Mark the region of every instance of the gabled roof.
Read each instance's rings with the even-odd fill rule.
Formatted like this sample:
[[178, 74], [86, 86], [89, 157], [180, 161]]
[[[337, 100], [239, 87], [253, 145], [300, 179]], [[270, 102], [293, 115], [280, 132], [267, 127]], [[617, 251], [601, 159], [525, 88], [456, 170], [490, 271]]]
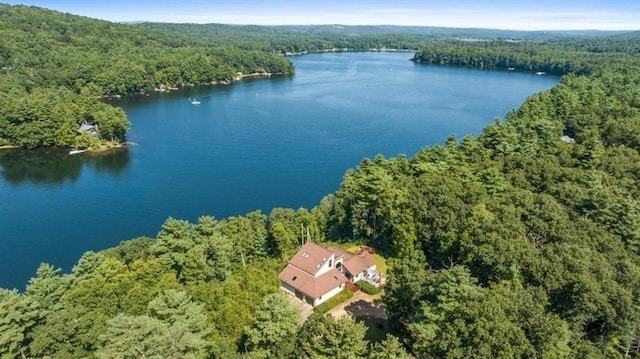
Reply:
[[324, 263], [332, 256], [332, 252], [312, 242], [307, 242], [289, 261], [288, 263], [302, 270], [312, 276], [315, 276]]
[[352, 258], [344, 258], [343, 266], [347, 271], [353, 275], [356, 275], [376, 265], [375, 257], [365, 250], [361, 250], [358, 254], [352, 254]]
[[329, 247], [326, 249], [312, 242], [308, 242], [289, 260], [288, 264], [279, 275], [280, 281], [311, 298], [316, 299], [344, 283], [349, 282], [339, 269], [332, 267], [326, 272], [318, 274], [319, 271], [328, 260], [333, 257], [338, 258], [343, 257], [343, 268], [355, 276], [372, 267], [376, 264], [374, 256], [368, 252], [363, 250], [356, 254], [347, 251], [341, 248], [335, 247]]
[[353, 275], [356, 275], [364, 271], [369, 268], [373, 267], [376, 263], [375, 258], [372, 254], [367, 251], [362, 249], [356, 254], [350, 252], [338, 247], [329, 246], [327, 249], [335, 254], [335, 258], [344, 257], [343, 266], [347, 271]]
[[315, 277], [293, 265], [289, 264], [279, 275], [279, 279], [283, 282], [309, 297], [315, 299], [336, 288], [348, 281], [341, 272], [334, 268], [319, 276]]
[[338, 259], [339, 257], [343, 257], [345, 261], [346, 260], [354, 256], [354, 254], [353, 253], [341, 248], [332, 246], [330, 246], [326, 249], [335, 254], [335, 258]]

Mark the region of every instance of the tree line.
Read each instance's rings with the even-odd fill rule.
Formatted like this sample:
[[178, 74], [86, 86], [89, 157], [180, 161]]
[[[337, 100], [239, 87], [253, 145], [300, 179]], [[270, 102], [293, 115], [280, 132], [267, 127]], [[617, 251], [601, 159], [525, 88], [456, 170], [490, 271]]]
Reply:
[[[622, 50], [637, 53], [637, 45], [633, 45], [633, 36], [618, 35], [605, 41], [598, 37], [582, 36], [562, 45], [566, 51], [571, 45], [577, 53], [569, 63], [558, 61], [558, 54], [546, 54], [538, 42], [562, 41], [568, 34], [560, 32], [549, 34], [510, 31], [381, 26], [284, 26], [280, 27], [149, 23], [133, 25], [117, 24], [33, 7], [0, 5], [0, 89], [8, 95], [0, 103], [0, 146], [39, 147], [87, 147], [97, 145], [88, 136], [78, 136], [75, 131], [82, 122], [99, 123], [101, 137], [106, 140], [123, 141], [129, 125], [125, 113], [97, 101], [97, 97], [149, 92], [162, 85], [170, 87], [194, 84], [228, 83], [239, 72], [289, 74], [293, 72], [292, 64], [280, 55], [330, 50], [365, 51], [377, 49], [412, 51], [429, 46], [430, 52], [420, 51], [414, 59], [420, 62], [458, 64], [479, 67], [514, 67], [558, 74], [587, 72], [591, 63], [607, 61], [606, 54]], [[499, 46], [489, 49], [475, 48], [469, 45], [456, 49], [456, 38], [468, 38], [475, 36], [494, 40]], [[523, 42], [528, 50], [524, 51], [501, 46], [514, 39]], [[504, 53], [488, 62], [486, 52]], [[587, 58], [578, 57], [585, 52], [592, 54]], [[70, 109], [66, 112], [55, 107]], [[453, 50], [456, 55], [448, 56]]]
[[[614, 61], [591, 64], [587, 75], [568, 74], [552, 89], [529, 97], [520, 107], [485, 128], [480, 137], [448, 138], [444, 145], [425, 148], [410, 159], [403, 157], [366, 159], [346, 174], [341, 187], [331, 198], [332, 207], [328, 221], [334, 237], [363, 239], [369, 244], [388, 251], [396, 257], [384, 298], [391, 327], [412, 354], [419, 358], [508, 357], [538, 358], [546, 357], [637, 358], [640, 341], [639, 309], [640, 171], [640, 82], [638, 58], [622, 54], [609, 54]], [[483, 45], [458, 44], [461, 54], [450, 48], [448, 55], [466, 56], [464, 50], [468, 45], [472, 54]], [[504, 51], [483, 53], [489, 61], [499, 61]], [[572, 58], [572, 51], [549, 62]], [[555, 54], [560, 48], [544, 50]]]
[[241, 49], [237, 46], [220, 46], [213, 42], [172, 33], [107, 22], [33, 7], [0, 5], [0, 90], [4, 94], [0, 102], [0, 146], [41, 147], [87, 147], [89, 139], [77, 135], [76, 131], [83, 122], [98, 123], [100, 136], [104, 139], [122, 141], [130, 124], [122, 110], [98, 101], [98, 97], [149, 92], [162, 85], [171, 87], [192, 84], [209, 84], [219, 82], [228, 82], [241, 73], [265, 73], [288, 74], [293, 72], [292, 64], [285, 58], [271, 52]]
[[315, 238], [325, 237], [319, 231], [322, 218], [318, 210], [311, 211], [276, 208], [267, 216], [258, 211], [220, 220], [204, 215], [196, 223], [168, 218], [155, 238], [137, 238], [98, 253], [88, 252], [81, 257], [70, 273], [66, 274], [48, 264], [41, 265], [22, 293], [15, 290], [0, 289], [0, 351], [2, 357], [103, 358], [165, 357], [184, 358], [285, 358], [302, 353], [307, 357], [316, 357], [320, 353], [340, 358], [359, 358], [371, 354], [371, 358], [410, 358], [396, 337], [391, 336], [371, 348], [365, 339], [366, 327], [350, 319], [335, 319], [321, 315], [312, 315], [304, 324], [300, 314], [279, 291], [277, 276], [289, 257], [298, 247], [300, 226], [306, 226]]
[[[237, 45], [244, 49], [256, 49], [286, 53], [317, 52], [335, 49], [346, 51], [395, 50], [408, 50], [415, 51], [436, 41], [453, 41], [461, 39], [475, 41], [479, 40], [541, 42], [572, 40], [586, 45], [594, 40], [603, 51], [611, 52], [612, 44], [604, 45], [608, 42], [625, 42], [620, 45], [628, 49], [632, 39], [625, 32], [601, 31], [521, 31], [486, 29], [469, 29], [437, 27], [380, 25], [362, 25], [358, 26], [342, 25], [279, 25], [274, 26], [207, 24], [184, 24], [143, 22], [135, 25], [143, 28], [169, 31], [217, 42], [222, 46]], [[597, 38], [606, 36], [608, 41], [602, 41]]]
[[519, 71], [540, 72], [560, 76], [568, 74], [588, 74], [595, 69], [611, 65], [611, 63], [620, 63], [624, 57], [632, 61], [636, 57], [639, 49], [631, 38], [606, 37], [608, 38], [569, 39], [539, 42], [535, 41], [504, 41], [492, 40], [471, 42], [467, 41], [433, 42], [420, 48], [413, 57], [413, 62], [432, 64], [470, 66], [468, 67], [491, 69], [506, 69]]
[[[137, 238], [97, 253], [89, 252], [82, 256], [69, 274], [43, 263], [23, 291], [0, 289], [0, 355], [5, 357], [100, 358], [163, 357], [204, 358], [503, 358], [630, 358], [639, 356], [640, 329], [640, 62], [633, 49], [639, 41], [624, 41], [592, 51], [607, 39], [528, 44], [456, 42], [435, 47], [448, 57], [482, 53], [487, 63], [498, 63], [513, 46], [532, 47], [545, 59], [540, 66], [567, 62], [576, 72], [567, 73], [553, 89], [530, 96], [521, 106], [485, 128], [479, 136], [450, 137], [441, 145], [424, 148], [413, 157], [366, 159], [345, 174], [341, 186], [311, 210], [275, 208], [267, 215], [258, 211], [223, 219], [204, 216], [194, 223], [169, 217], [154, 238]], [[314, 314], [305, 323], [279, 292], [277, 275], [299, 246], [300, 228], [307, 228], [315, 242], [359, 243], [373, 246], [392, 261], [383, 300], [387, 313], [386, 340], [368, 341], [364, 323]], [[583, 71], [575, 70], [583, 59], [592, 60]], [[593, 56], [579, 57], [579, 51], [593, 52]]]

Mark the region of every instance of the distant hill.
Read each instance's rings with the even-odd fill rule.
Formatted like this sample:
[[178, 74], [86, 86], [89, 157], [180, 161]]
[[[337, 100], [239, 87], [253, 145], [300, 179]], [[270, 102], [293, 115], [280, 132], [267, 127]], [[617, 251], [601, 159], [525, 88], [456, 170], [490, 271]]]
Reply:
[[522, 42], [559, 41], [606, 38], [623, 35], [625, 32], [613, 31], [521, 31], [486, 29], [383, 25], [369, 26], [327, 25], [290, 25], [276, 26], [209, 24], [184, 24], [144, 22], [133, 25], [151, 30], [162, 30], [206, 39], [222, 46], [233, 44], [242, 48], [287, 53], [313, 52], [334, 49], [345, 49], [351, 51], [364, 51], [376, 49], [390, 49], [415, 51], [436, 41], [460, 40], [465, 41], [501, 41]]
[[180, 33], [198, 36], [210, 36], [242, 34], [257, 35], [270, 35], [274, 34], [291, 36], [303, 34], [307, 35], [344, 36], [377, 36], [394, 35], [417, 36], [443, 39], [466, 38], [527, 40], [548, 40], [573, 37], [600, 37], [624, 34], [626, 32], [616, 31], [582, 30], [562, 31], [526, 31], [504, 30], [473, 28], [461, 28], [413, 26], [379, 25], [341, 25], [337, 24], [329, 25], [281, 25], [273, 26], [212, 24], [188, 24], [141, 22], [134, 24], [146, 28], [168, 30]]
[[640, 38], [640, 31], [634, 31], [630, 32], [627, 32], [620, 34], [617, 35], [617, 37], [622, 38]]
[[361, 26], [339, 25], [317, 25], [299, 26], [275, 26], [275, 28], [297, 30], [303, 32], [338, 33], [381, 34], [404, 34], [430, 36], [446, 38], [467, 37], [473, 37], [487, 39], [520, 39], [524, 40], [545, 39], [550, 39], [559, 37], [602, 36], [609, 36], [622, 33], [618, 31], [605, 31], [591, 30], [583, 31], [579, 30], [571, 31], [526, 31], [472, 28], [435, 27], [429, 26], [405, 26], [389, 25]]

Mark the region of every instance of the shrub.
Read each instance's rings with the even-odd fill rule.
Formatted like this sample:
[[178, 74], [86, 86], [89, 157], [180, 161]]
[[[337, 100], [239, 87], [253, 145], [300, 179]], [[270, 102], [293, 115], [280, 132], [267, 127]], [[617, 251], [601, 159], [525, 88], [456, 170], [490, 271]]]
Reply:
[[353, 296], [353, 292], [345, 288], [339, 293], [325, 302], [315, 307], [314, 311], [318, 313], [323, 314], [327, 312], [339, 304], [349, 299]]
[[367, 294], [372, 295], [379, 293], [379, 289], [375, 286], [363, 280], [359, 280], [359, 281], [355, 283], [363, 292]]

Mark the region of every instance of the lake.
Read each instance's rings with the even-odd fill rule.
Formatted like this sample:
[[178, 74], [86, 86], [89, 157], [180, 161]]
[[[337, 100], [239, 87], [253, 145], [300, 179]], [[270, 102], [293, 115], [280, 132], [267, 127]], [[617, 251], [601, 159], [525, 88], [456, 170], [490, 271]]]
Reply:
[[[307, 55], [291, 58], [296, 68], [295, 76], [245, 80], [230, 86], [203, 86], [171, 92], [129, 97], [110, 102], [124, 108], [132, 124], [127, 138], [138, 145], [109, 156], [68, 155], [66, 151], [0, 151], [0, 287], [23, 289], [42, 261], [69, 271], [84, 251], [103, 249], [139, 236], [155, 236], [167, 217], [196, 221], [200, 215], [212, 215], [218, 218], [243, 214], [258, 209], [268, 214], [273, 207], [312, 208], [325, 195], [338, 189], [345, 171], [356, 166], [363, 159], [380, 153], [389, 158], [402, 154], [411, 156], [424, 146], [443, 143], [449, 135], [479, 134], [485, 125], [521, 104], [528, 95], [553, 87], [559, 81], [555, 77], [505, 71], [485, 71], [455, 67], [429, 66], [410, 62], [411, 53], [334, 53]], [[188, 98], [197, 98], [201, 104], [193, 105]]]

